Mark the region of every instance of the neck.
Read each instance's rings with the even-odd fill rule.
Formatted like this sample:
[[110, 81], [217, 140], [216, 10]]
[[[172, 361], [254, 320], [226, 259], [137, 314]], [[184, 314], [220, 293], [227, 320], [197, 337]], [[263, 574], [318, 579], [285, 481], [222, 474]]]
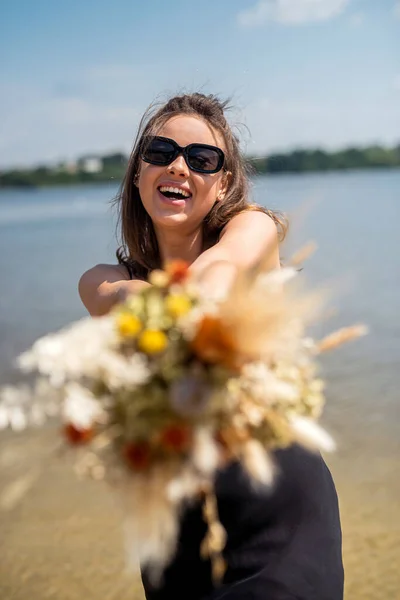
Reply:
[[191, 264], [196, 260], [201, 253], [203, 244], [202, 227], [194, 231], [183, 234], [172, 229], [170, 230], [161, 230], [157, 229], [156, 233], [162, 264], [168, 261], [179, 259], [184, 260]]

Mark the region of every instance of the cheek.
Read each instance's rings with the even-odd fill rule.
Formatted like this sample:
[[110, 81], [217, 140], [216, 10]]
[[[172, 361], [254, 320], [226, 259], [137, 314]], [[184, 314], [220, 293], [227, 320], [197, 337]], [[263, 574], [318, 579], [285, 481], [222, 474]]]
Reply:
[[197, 189], [198, 194], [200, 197], [202, 202], [209, 203], [213, 204], [216, 199], [218, 193], [219, 187], [219, 178], [211, 178], [203, 179], [203, 178], [198, 182]]
[[137, 185], [139, 190], [140, 196], [144, 205], [148, 204], [151, 200], [152, 196], [152, 191], [156, 180], [159, 175], [159, 168], [149, 168], [149, 165], [144, 163], [140, 170]]
[[143, 162], [139, 171], [138, 183], [138, 187], [143, 191], [151, 182], [152, 177], [151, 176], [151, 169], [149, 169], [147, 164]]

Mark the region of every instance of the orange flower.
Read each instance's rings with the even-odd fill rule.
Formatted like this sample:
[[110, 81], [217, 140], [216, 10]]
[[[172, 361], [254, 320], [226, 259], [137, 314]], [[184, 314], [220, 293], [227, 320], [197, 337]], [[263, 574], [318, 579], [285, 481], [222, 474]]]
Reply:
[[161, 432], [160, 439], [160, 444], [165, 450], [180, 453], [185, 452], [189, 447], [191, 439], [191, 429], [186, 425], [180, 424], [178, 425], [172, 425], [168, 426]]
[[227, 448], [232, 448], [243, 443], [249, 439], [249, 432], [245, 429], [240, 429], [232, 427], [226, 427], [216, 432], [216, 441], [221, 445]]
[[214, 316], [208, 315], [203, 318], [192, 342], [192, 348], [195, 354], [204, 362], [214, 364], [219, 364], [235, 371], [238, 367], [238, 355], [235, 338], [224, 323], [218, 318]]
[[123, 450], [123, 454], [128, 464], [133, 470], [138, 471], [144, 471], [148, 468], [150, 464], [151, 454], [150, 445], [146, 442], [140, 442], [136, 443], [129, 443], [124, 446]]
[[222, 461], [226, 461], [227, 462], [231, 460], [235, 455], [233, 450], [228, 444], [224, 434], [222, 431], [218, 431], [215, 436], [215, 440], [220, 447], [219, 452], [220, 450], [220, 456]]
[[188, 277], [189, 263], [183, 260], [173, 260], [166, 264], [165, 270], [169, 276], [171, 284], [176, 283], [181, 283], [185, 281]]
[[74, 445], [83, 444], [87, 443], [93, 438], [94, 432], [93, 428], [87, 429], [80, 429], [76, 428], [73, 424], [70, 423], [64, 426], [64, 434], [67, 438], [70, 443]]
[[243, 429], [241, 430], [237, 430], [232, 427], [226, 427], [216, 432], [215, 440], [219, 445], [222, 458], [224, 461], [228, 462], [240, 455], [240, 450], [242, 446], [249, 438], [249, 432]]

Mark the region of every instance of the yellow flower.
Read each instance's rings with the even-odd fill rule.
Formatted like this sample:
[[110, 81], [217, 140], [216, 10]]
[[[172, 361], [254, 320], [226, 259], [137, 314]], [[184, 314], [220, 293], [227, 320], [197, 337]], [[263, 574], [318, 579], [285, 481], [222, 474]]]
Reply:
[[136, 337], [142, 328], [142, 324], [140, 320], [137, 316], [127, 313], [123, 313], [118, 314], [117, 321], [117, 325], [119, 333], [123, 337]]
[[165, 301], [166, 309], [169, 315], [174, 318], [177, 318], [186, 314], [190, 311], [191, 307], [191, 303], [190, 299], [186, 296], [182, 294], [168, 295]]
[[168, 343], [168, 339], [165, 333], [159, 330], [149, 330], [144, 331], [141, 335], [139, 339], [138, 345], [140, 350], [147, 354], [157, 354], [163, 352], [166, 348]]

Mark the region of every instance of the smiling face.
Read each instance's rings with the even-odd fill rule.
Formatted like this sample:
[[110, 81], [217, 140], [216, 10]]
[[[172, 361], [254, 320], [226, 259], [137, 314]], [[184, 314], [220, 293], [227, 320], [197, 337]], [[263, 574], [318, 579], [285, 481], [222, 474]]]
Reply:
[[[204, 174], [191, 171], [181, 153], [172, 163], [166, 166], [158, 166], [141, 161], [138, 183], [139, 192], [144, 207], [151, 218], [156, 229], [179, 227], [186, 231], [193, 231], [201, 227], [202, 222], [216, 201], [223, 199], [227, 182], [226, 176], [223, 170], [213, 174]], [[225, 151], [224, 141], [222, 135], [215, 131], [203, 119], [193, 116], [179, 115], [169, 119], [157, 133], [157, 135], [174, 140], [179, 146], [184, 147], [193, 143], [198, 143], [216, 146]]]

